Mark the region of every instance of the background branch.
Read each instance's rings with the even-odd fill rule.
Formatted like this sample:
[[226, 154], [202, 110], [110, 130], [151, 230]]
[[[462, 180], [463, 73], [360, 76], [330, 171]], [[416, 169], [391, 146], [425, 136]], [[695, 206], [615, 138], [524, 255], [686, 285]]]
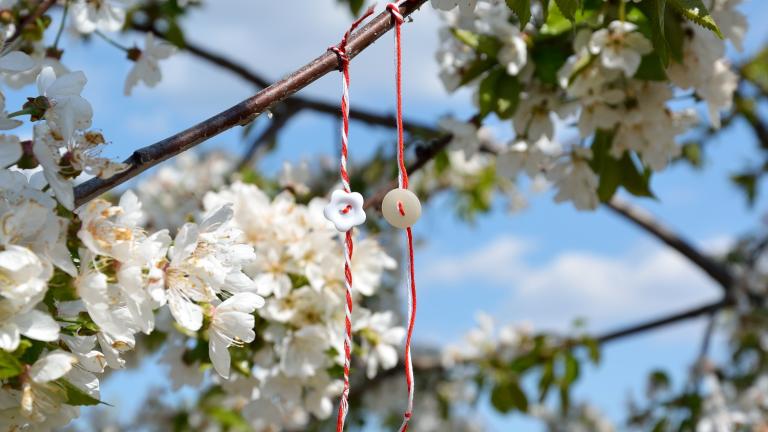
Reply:
[[608, 342], [643, 333], [653, 330], [675, 323], [695, 318], [704, 315], [711, 314], [731, 305], [731, 301], [727, 299], [723, 299], [715, 302], [709, 303], [679, 312], [664, 316], [644, 322], [632, 325], [602, 334], [596, 337], [596, 340], [602, 344]]
[[725, 266], [700, 252], [689, 242], [670, 229], [658, 222], [648, 213], [616, 198], [605, 204], [605, 205], [617, 214], [628, 220], [680, 253], [706, 273], [721, 286], [726, 292], [730, 292], [734, 283], [734, 277]]
[[236, 167], [238, 172], [252, 163], [259, 148], [265, 144], [276, 139], [280, 131], [299, 110], [289, 106], [283, 111], [274, 113], [271, 123], [264, 130], [251, 144]]
[[[731, 301], [724, 299], [687, 309], [674, 313], [613, 330], [595, 336], [594, 340], [603, 345], [607, 343], [646, 333], [658, 329], [705, 315], [711, 315], [732, 305]], [[443, 366], [439, 353], [431, 352], [417, 352], [413, 360], [414, 370], [421, 373], [442, 370]], [[369, 380], [369, 385], [374, 385], [393, 376], [397, 376], [403, 372], [403, 365], [400, 361], [397, 367], [380, 372], [373, 380]]]
[[[328, 73], [338, 69], [339, 63], [336, 55], [327, 51], [287, 77], [264, 89], [253, 96], [230, 108], [208, 119], [170, 137], [149, 146], [137, 150], [125, 162], [130, 166], [127, 170], [107, 179], [94, 178], [80, 185], [75, 188], [75, 202], [78, 206], [127, 181], [146, 170], [235, 126], [249, 123], [258, 115], [280, 101], [284, 100]], [[349, 57], [353, 58], [369, 46], [392, 28], [392, 19], [389, 12], [385, 11], [374, 18], [362, 28], [353, 34], [349, 41], [347, 51]], [[405, 16], [409, 15], [427, 0], [414, 0], [404, 4], [399, 10]]]

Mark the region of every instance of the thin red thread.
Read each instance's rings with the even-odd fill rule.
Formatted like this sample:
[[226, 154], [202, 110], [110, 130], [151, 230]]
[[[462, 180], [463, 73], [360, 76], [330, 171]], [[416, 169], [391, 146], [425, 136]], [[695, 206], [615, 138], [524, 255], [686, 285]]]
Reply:
[[[345, 287], [345, 307], [343, 389], [338, 410], [336, 432], [342, 432], [348, 411], [348, 400], [350, 388], [349, 380], [352, 345], [352, 316], [353, 305], [352, 288], [353, 280], [351, 266], [353, 251], [352, 229], [346, 232], [343, 240], [345, 261], [344, 265]], [[354, 21], [343, 37], [339, 45], [328, 49], [337, 54], [342, 75], [342, 86], [341, 111], [342, 116], [341, 141], [340, 176], [345, 192], [350, 192], [349, 176], [347, 169], [349, 118], [349, 87], [350, 81], [349, 66], [350, 60], [347, 50], [347, 43], [353, 31], [369, 16], [374, 12], [371, 5], [361, 17]], [[350, 211], [351, 205], [341, 210], [345, 214]]]
[[[413, 233], [411, 227], [406, 227], [406, 233], [408, 252], [408, 325], [405, 346], [405, 367], [408, 401], [403, 417], [403, 422], [400, 428], [400, 432], [406, 432], [413, 413], [414, 382], [411, 352], [411, 346], [417, 308], [417, 301], [414, 262]], [[397, 3], [389, 3], [386, 8], [392, 15], [394, 23], [396, 70], [396, 100], [398, 144], [397, 153], [399, 175], [398, 178], [399, 188], [408, 189], [408, 176], [404, 153], [404, 142], [402, 98], [402, 40], [401, 27], [405, 19], [400, 12], [399, 7], [404, 1]], [[398, 202], [398, 210], [404, 217], [405, 213], [402, 202]]]

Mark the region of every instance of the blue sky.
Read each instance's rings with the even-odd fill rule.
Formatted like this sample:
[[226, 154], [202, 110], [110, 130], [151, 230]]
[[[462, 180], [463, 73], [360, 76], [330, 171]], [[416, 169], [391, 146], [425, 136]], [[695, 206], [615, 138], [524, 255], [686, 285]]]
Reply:
[[[449, 200], [438, 198], [427, 206], [415, 232], [424, 243], [417, 252], [417, 275], [420, 293], [416, 340], [434, 345], [447, 340], [457, 341], [473, 325], [476, 312], [485, 311], [502, 323], [528, 321], [538, 328], [566, 329], [575, 317], [589, 317], [589, 329], [600, 331], [715, 299], [720, 290], [701, 273], [623, 220], [604, 210], [588, 213], [575, 212], [570, 205], [554, 205], [550, 193], [531, 197], [528, 210], [509, 215], [502, 204], [470, 226], [454, 217]], [[67, 65], [85, 71], [89, 79], [85, 94], [95, 109], [94, 123], [113, 143], [105, 153], [122, 160], [136, 148], [155, 142], [226, 108], [252, 94], [251, 85], [182, 53], [162, 65], [165, 79], [156, 89], [139, 88], [130, 99], [122, 95], [123, 81], [130, 67], [123, 53], [94, 38], [89, 45], [65, 44]], [[272, 80], [303, 64], [340, 38], [351, 17], [332, 0], [263, 2], [211, 0], [185, 24], [190, 39], [242, 61]], [[653, 187], [659, 200], [633, 200], [701, 246], [714, 251], [760, 222], [766, 202], [763, 198], [751, 210], [726, 177], [754, 157], [754, 141], [743, 125], [737, 125], [707, 148], [705, 171], [679, 166], [654, 177]], [[703, 322], [695, 321], [608, 345], [600, 368], [590, 368], [576, 390], [613, 418], [621, 420], [627, 392], [641, 393], [648, 370], [661, 366], [683, 372], [696, 355]], [[463, 118], [473, 112], [467, 93], [446, 95], [437, 77], [434, 58], [439, 20], [427, 6], [404, 31], [405, 108], [408, 116], [428, 123], [449, 112]], [[386, 36], [352, 63], [351, 105], [392, 112], [394, 104], [392, 76], [392, 39]], [[263, 171], [275, 173], [283, 160], [313, 159], [319, 155], [333, 155], [337, 144], [336, 120], [308, 113], [295, 117], [281, 136], [281, 149], [261, 162]], [[104, 399], [133, 413], [140, 405], [136, 395], [145, 393], [162, 373], [151, 363], [139, 370], [117, 373], [104, 386]], [[380, 143], [393, 138], [392, 130], [370, 129], [354, 122], [351, 133], [351, 159], [362, 158]], [[758, 24], [768, 21], [768, 7], [755, 0], [747, 0], [743, 8], [754, 25], [745, 44], [749, 53], [768, 40], [768, 30]], [[301, 93], [334, 101], [339, 100], [339, 75], [332, 73]], [[492, 416], [489, 430], [539, 431], [539, 427], [517, 417]], [[224, 149], [241, 153], [240, 128], [214, 138], [200, 147], [205, 150]], [[136, 390], [129, 401], [124, 392], [126, 384]], [[130, 34], [125, 43], [140, 42], [140, 36]]]

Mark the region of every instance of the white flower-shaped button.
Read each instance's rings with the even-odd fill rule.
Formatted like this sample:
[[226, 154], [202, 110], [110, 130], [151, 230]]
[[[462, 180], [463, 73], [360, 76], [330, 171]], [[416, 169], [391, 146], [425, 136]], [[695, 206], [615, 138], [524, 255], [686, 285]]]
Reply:
[[362, 194], [355, 192], [347, 192], [343, 190], [336, 190], [332, 193], [330, 201], [324, 209], [324, 216], [333, 223], [336, 229], [340, 232], [346, 232], [355, 226], [363, 224], [366, 219], [366, 215], [363, 209], [364, 200]]

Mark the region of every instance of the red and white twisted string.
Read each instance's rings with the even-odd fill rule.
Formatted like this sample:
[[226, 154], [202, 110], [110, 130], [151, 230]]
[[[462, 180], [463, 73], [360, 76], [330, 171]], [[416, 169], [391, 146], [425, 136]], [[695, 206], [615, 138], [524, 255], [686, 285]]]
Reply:
[[[343, 243], [345, 261], [344, 265], [345, 287], [345, 307], [343, 389], [338, 409], [336, 431], [342, 432], [349, 407], [348, 402], [350, 387], [349, 379], [352, 344], [352, 316], [353, 305], [352, 286], [353, 282], [351, 266], [353, 251], [352, 229], [345, 232]], [[348, 40], [352, 32], [362, 21], [373, 13], [373, 7], [371, 7], [359, 18], [353, 23], [344, 35], [340, 44], [329, 49], [338, 55], [342, 76], [342, 86], [341, 111], [342, 115], [340, 173], [342, 185], [345, 192], [351, 192], [347, 168], [348, 148], [349, 113], [349, 87], [350, 81], [349, 66], [350, 60], [346, 50]]]
[[[416, 316], [417, 304], [414, 262], [413, 234], [411, 227], [406, 227], [406, 234], [408, 253], [408, 266], [407, 273], [408, 295], [408, 326], [407, 330], [404, 357], [408, 400], [401, 427], [399, 432], [406, 432], [413, 413], [414, 387], [414, 380], [411, 353], [411, 345]], [[402, 60], [401, 29], [404, 19], [398, 7], [409, 0], [404, 0], [396, 3], [389, 3], [386, 8], [392, 15], [394, 22], [396, 73], [396, 97], [398, 145], [397, 151], [398, 167], [398, 184], [401, 189], [408, 189], [408, 176], [404, 154], [404, 136], [402, 114]], [[398, 202], [398, 210], [404, 215], [403, 204]]]

